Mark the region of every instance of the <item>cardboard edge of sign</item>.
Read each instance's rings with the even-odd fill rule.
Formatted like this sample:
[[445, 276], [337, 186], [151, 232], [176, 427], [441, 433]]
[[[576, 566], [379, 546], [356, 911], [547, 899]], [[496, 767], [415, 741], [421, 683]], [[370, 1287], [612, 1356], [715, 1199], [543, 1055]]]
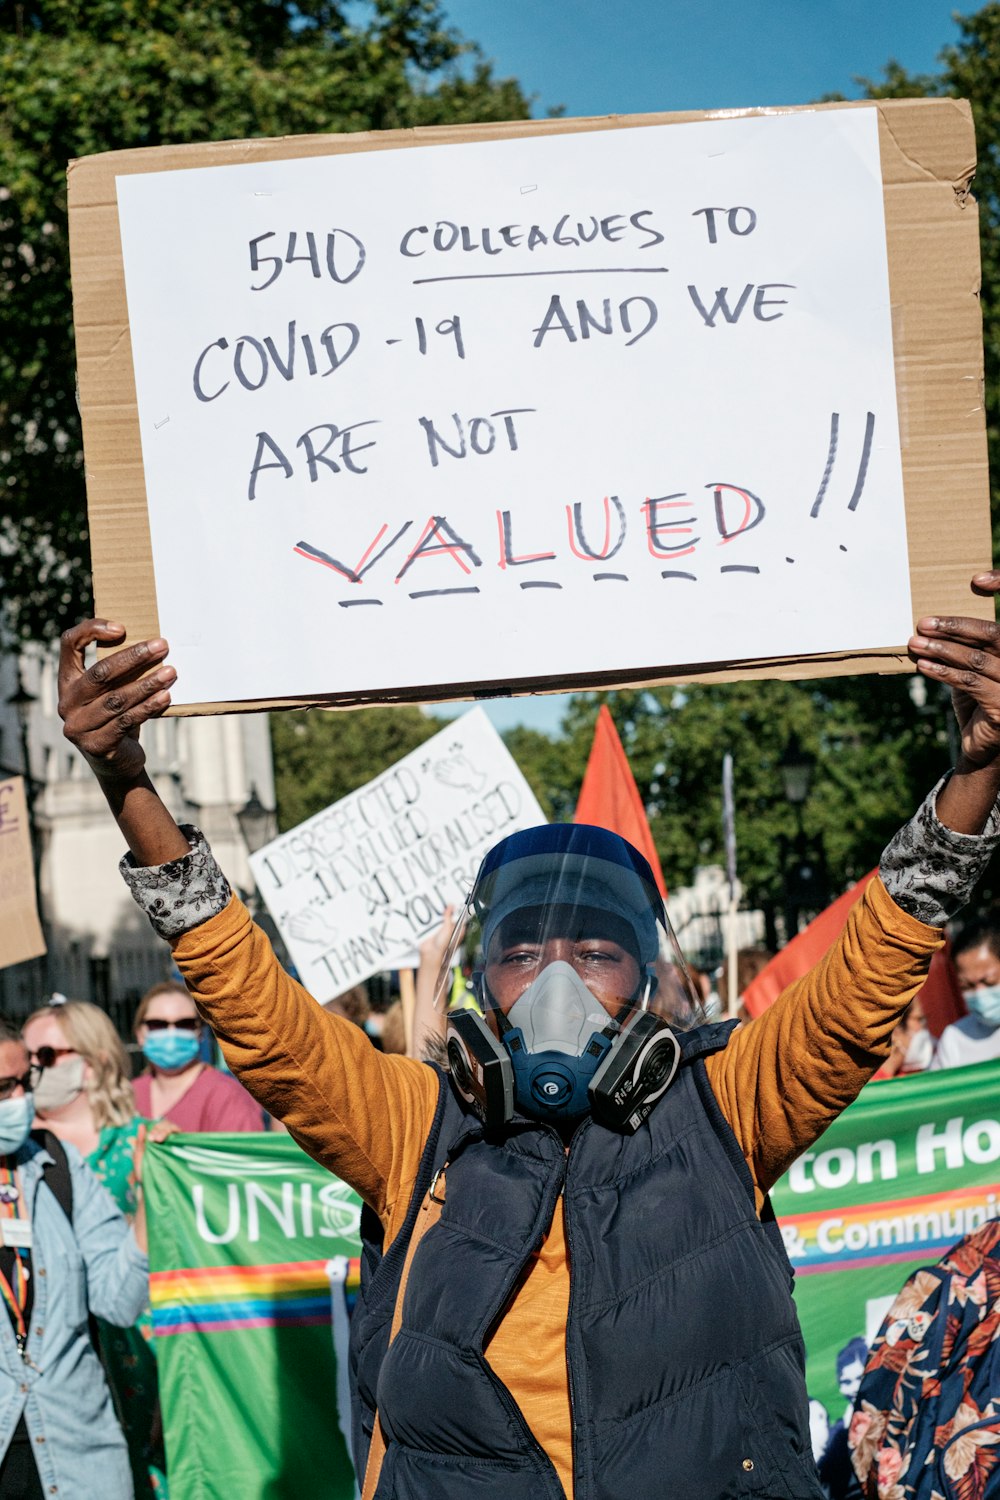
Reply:
[[18, 776], [0, 777], [0, 864], [4, 877], [4, 889], [14, 893], [0, 900], [0, 969], [41, 957], [46, 953], [46, 943], [38, 912], [34, 859], [24, 777]]
[[[823, 109], [876, 107], [878, 116], [913, 615], [981, 613], [968, 584], [973, 574], [991, 566], [977, 206], [970, 190], [976, 162], [970, 105], [954, 98], [847, 102], [819, 105], [496, 123], [170, 146], [105, 153], [71, 162], [68, 171], [72, 281], [96, 608], [101, 616], [125, 622], [131, 640], [155, 637], [159, 629], [115, 188], [116, 175], [299, 157], [771, 115]], [[891, 648], [662, 667], [653, 663], [609, 674], [468, 684], [431, 684], [403, 689], [383, 685], [360, 693], [178, 705], [170, 713], [192, 715], [309, 707], [348, 708], [377, 703], [434, 702], [573, 690], [775, 677], [787, 679], [911, 671], [904, 643]]]

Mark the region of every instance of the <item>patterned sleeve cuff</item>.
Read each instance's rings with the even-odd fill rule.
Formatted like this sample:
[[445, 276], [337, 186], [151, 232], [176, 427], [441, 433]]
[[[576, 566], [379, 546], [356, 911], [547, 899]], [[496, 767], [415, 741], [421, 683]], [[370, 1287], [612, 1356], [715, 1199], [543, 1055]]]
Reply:
[[191, 825], [181, 825], [181, 831], [192, 846], [189, 854], [160, 866], [144, 867], [137, 865], [131, 853], [126, 854], [120, 864], [119, 869], [137, 903], [147, 916], [156, 932], [165, 939], [175, 938], [200, 925], [223, 910], [231, 900], [231, 889], [201, 832]]
[[948, 778], [944, 777], [934, 788], [913, 817], [893, 838], [882, 855], [880, 875], [888, 893], [901, 909], [927, 925], [942, 926], [968, 902], [1000, 840], [1000, 805], [994, 807], [983, 832], [977, 835], [962, 834], [945, 826], [936, 817], [936, 797]]

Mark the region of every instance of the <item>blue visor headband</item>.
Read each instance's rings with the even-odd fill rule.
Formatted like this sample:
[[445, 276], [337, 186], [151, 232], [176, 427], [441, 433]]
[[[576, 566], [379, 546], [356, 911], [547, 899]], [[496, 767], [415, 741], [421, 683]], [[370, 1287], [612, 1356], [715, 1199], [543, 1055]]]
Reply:
[[640, 963], [653, 964], [659, 949], [657, 922], [666, 923], [664, 906], [649, 866], [640, 853], [619, 836], [589, 825], [565, 825], [555, 824], [511, 835], [486, 854], [472, 896], [482, 931], [484, 954], [488, 952], [499, 923], [514, 913], [530, 907], [582, 907], [610, 912], [629, 925], [634, 937]]

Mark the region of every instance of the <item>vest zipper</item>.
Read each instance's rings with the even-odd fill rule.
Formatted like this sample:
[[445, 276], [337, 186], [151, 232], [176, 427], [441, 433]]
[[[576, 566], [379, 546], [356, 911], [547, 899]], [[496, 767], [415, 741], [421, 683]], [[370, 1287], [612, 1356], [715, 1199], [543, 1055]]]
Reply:
[[[565, 1495], [553, 1463], [532, 1432], [520, 1408], [504, 1384], [490, 1366], [484, 1352], [480, 1352], [478, 1356], [484, 1370], [510, 1417], [523, 1433], [529, 1450], [541, 1461], [542, 1468], [550, 1476], [554, 1486], [552, 1494]], [[498, 1318], [502, 1316], [524, 1267], [527, 1263], [527, 1258], [514, 1271], [503, 1288], [498, 1305]], [[540, 1249], [544, 1236], [544, 1232], [531, 1243], [528, 1254], [529, 1259]], [[557, 1199], [562, 1195], [565, 1187], [561, 1187]], [[556, 1131], [550, 1130], [552, 1135], [558, 1137]], [[563, 1184], [565, 1184], [565, 1166]]]
[[520, 1409], [507, 1388], [488, 1364], [485, 1355], [480, 1355], [484, 1369], [512, 1421], [522, 1429], [526, 1442], [526, 1447], [540, 1460], [542, 1468], [550, 1476], [555, 1486], [551, 1494], [564, 1494], [556, 1470], [550, 1459], [535, 1438]]
[[577, 1424], [572, 1362], [570, 1356], [570, 1330], [573, 1318], [574, 1284], [572, 1272], [573, 1253], [572, 1248], [571, 1221], [566, 1193], [566, 1189], [573, 1156], [582, 1135], [590, 1126], [590, 1119], [585, 1119], [573, 1134], [567, 1155], [565, 1175], [560, 1195], [564, 1200], [564, 1234], [566, 1247], [567, 1273], [569, 1280], [569, 1296], [567, 1310], [566, 1353], [567, 1382], [571, 1427], [571, 1450], [574, 1500], [584, 1500], [577, 1460]]

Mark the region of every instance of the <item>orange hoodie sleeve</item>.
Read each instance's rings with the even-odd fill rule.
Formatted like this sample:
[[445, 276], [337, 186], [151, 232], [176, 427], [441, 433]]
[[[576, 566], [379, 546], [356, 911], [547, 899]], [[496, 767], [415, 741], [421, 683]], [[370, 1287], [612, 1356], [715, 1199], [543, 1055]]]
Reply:
[[714, 1093], [739, 1142], [756, 1183], [758, 1203], [794, 1161], [854, 1099], [889, 1052], [892, 1031], [926, 976], [933, 952], [943, 945], [943, 932], [908, 915], [895, 904], [877, 876], [850, 912], [844, 932], [821, 962], [790, 986], [764, 1014], [739, 1029], [726, 1049], [707, 1058], [706, 1067]]
[[253, 924], [244, 904], [234, 897], [222, 912], [173, 941], [174, 958], [197, 1005], [214, 1030], [230, 1068], [250, 1093], [272, 1114], [281, 1119], [304, 1150], [357, 1190], [393, 1234], [404, 1216], [437, 1101], [438, 1079], [432, 1068], [411, 1059], [379, 1053], [357, 1026], [328, 1012], [281, 968], [265, 935]]

